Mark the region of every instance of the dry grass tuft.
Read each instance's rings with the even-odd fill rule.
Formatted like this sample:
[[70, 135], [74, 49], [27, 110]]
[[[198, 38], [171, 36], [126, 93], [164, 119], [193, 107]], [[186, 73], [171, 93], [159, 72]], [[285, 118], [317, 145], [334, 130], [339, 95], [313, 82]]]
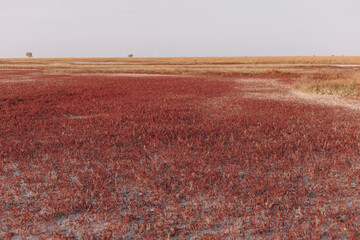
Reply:
[[305, 93], [317, 94], [326, 95], [332, 95], [356, 97], [360, 96], [360, 72], [355, 70], [350, 70], [344, 71], [328, 71], [327, 73], [319, 74], [304, 74], [300, 79], [299, 86], [299, 90]]

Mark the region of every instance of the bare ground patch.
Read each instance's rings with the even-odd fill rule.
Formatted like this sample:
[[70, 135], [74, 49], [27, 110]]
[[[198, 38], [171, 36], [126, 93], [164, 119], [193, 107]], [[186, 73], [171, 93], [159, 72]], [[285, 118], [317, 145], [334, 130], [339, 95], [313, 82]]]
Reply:
[[248, 98], [263, 99], [275, 100], [282, 101], [297, 102], [305, 104], [313, 104], [330, 106], [335, 107], [340, 107], [349, 109], [354, 110], [360, 110], [360, 98], [352, 98], [333, 96], [321, 95], [309, 94], [305, 94], [295, 90], [291, 85], [283, 83], [276, 79], [238, 79], [235, 81], [239, 84], [238, 88], [244, 96]]

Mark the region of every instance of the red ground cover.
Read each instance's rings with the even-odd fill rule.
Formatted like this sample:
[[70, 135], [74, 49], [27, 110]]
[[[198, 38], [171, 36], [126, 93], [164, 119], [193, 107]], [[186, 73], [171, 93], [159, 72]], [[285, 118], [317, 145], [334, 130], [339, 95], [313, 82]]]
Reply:
[[[359, 238], [360, 218], [360, 190], [359, 186], [360, 164], [360, 132], [359, 114], [341, 109], [266, 99], [252, 99], [244, 97], [240, 85], [229, 77], [209, 76], [204, 77], [73, 75], [47, 75], [26, 71], [21, 74], [15, 72], [0, 72], [0, 238], [24, 237], [95, 238], [159, 238], [190, 239], [196, 237], [206, 239], [240, 238], [253, 239], [261, 237], [272, 238]], [[34, 81], [1, 81], [5, 79], [13, 79], [20, 76]]]

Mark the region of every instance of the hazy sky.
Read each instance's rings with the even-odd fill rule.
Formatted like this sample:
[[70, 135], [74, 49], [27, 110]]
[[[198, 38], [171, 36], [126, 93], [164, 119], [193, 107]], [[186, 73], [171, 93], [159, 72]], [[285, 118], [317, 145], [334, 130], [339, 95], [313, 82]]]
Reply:
[[305, 55], [360, 55], [360, 0], [355, 0], [0, 0], [0, 58], [9, 57], [25, 57], [25, 51], [32, 51], [35, 57], [125, 57], [129, 52], [138, 57], [223, 56], [272, 56]]

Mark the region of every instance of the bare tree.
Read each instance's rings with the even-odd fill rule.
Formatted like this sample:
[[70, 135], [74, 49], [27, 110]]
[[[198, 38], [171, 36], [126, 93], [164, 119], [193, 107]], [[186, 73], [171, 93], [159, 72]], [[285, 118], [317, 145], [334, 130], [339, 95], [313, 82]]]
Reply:
[[128, 57], [131, 58], [133, 57], [133, 54], [128, 54]]
[[32, 52], [26, 52], [26, 56], [29, 58], [32, 58], [33, 56]]

